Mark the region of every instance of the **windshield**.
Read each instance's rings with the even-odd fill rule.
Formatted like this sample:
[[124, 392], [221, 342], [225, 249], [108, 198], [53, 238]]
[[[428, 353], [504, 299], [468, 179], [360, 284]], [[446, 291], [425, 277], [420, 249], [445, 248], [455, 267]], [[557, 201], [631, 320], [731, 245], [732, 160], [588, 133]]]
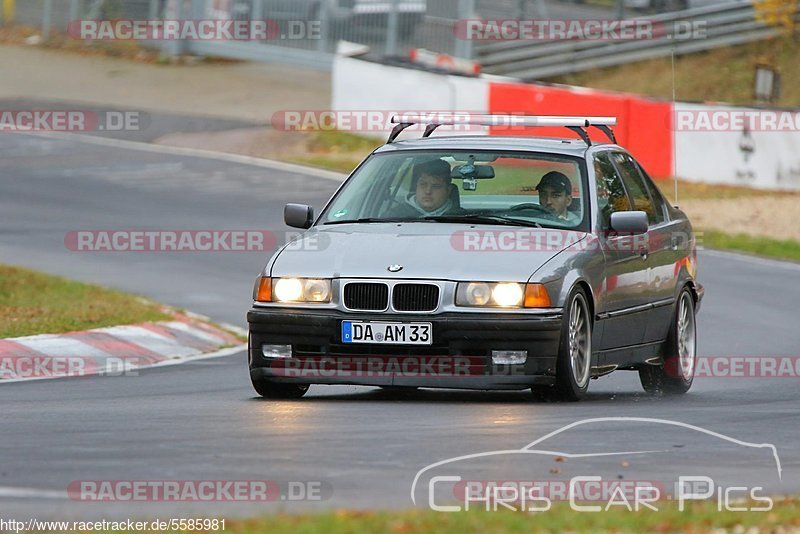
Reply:
[[395, 221], [424, 222], [471, 222], [483, 224], [513, 224], [559, 228], [580, 229], [588, 218], [585, 213], [586, 197], [581, 160], [573, 157], [548, 154], [505, 152], [450, 151], [446, 152], [418, 151], [405, 151], [397, 153], [373, 155], [347, 182], [319, 218], [320, 224], [340, 224], [350, 222], [391, 222]]

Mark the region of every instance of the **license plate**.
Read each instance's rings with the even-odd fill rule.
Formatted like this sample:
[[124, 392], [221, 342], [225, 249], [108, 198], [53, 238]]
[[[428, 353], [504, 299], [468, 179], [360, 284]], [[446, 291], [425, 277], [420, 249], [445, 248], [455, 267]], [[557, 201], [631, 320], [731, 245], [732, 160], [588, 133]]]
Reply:
[[342, 321], [342, 343], [400, 344], [407, 345], [432, 345], [432, 323], [399, 323]]

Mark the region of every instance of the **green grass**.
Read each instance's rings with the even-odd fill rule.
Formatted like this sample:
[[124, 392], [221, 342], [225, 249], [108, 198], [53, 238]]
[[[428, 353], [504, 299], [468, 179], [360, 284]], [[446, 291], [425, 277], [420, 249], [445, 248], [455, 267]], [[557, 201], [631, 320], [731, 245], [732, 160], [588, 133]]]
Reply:
[[[745, 532], [748, 528], [759, 527], [761, 532], [797, 529], [800, 524], [800, 506], [796, 500], [777, 502], [770, 512], [718, 512], [715, 499], [701, 503], [691, 503], [684, 512], [679, 512], [676, 501], [662, 501], [656, 504], [657, 512], [646, 509], [631, 513], [623, 508], [597, 513], [575, 512], [565, 503], [555, 503], [550, 511], [537, 513], [502, 511], [495, 512], [473, 511], [461, 513], [441, 513], [429, 511], [363, 512], [341, 510], [317, 514], [292, 515], [282, 514], [242, 520], [226, 520], [225, 534], [252, 534], [271, 533], [309, 534], [316, 533], [337, 534], [357, 534], [378, 532], [393, 534], [441, 533], [446, 534], [511, 532], [516, 533], [545, 532], [637, 532], [706, 532], [716, 529]], [[762, 506], [762, 502], [751, 506]]]
[[341, 172], [348, 174], [371, 152], [383, 143], [379, 139], [351, 133], [332, 130], [321, 130], [310, 133], [306, 145], [306, 153], [302, 155], [292, 155], [287, 158], [290, 162]]
[[[775, 105], [795, 108], [800, 105], [800, 71], [797, 67], [797, 58], [800, 53], [800, 33], [796, 30], [794, 34], [737, 46], [726, 47], [675, 57], [675, 89], [677, 99], [685, 101], [718, 101], [741, 105], [754, 105], [753, 84], [756, 64], [767, 64], [776, 68], [781, 76], [781, 93]], [[553, 78], [549, 81], [599, 89], [641, 94], [671, 100], [673, 87], [671, 59], [666, 57], [606, 68], [591, 70]]]
[[295, 156], [287, 158], [289, 162], [334, 171], [341, 172], [345, 174], [351, 173], [362, 160], [355, 157], [334, 157], [327, 155], [309, 155], [307, 156]]
[[[716, 231], [702, 231], [702, 244], [704, 248], [736, 251], [773, 258], [800, 262], [800, 242], [788, 240], [778, 240], [762, 237], [755, 237], [742, 234], [732, 235]], [[700, 243], [698, 235], [698, 246]]]
[[[776, 191], [732, 185], [702, 183], [679, 180], [678, 187], [679, 200], [700, 200], [737, 199], [759, 197], [777, 197], [796, 196], [800, 201], [800, 193], [789, 191]], [[672, 179], [659, 179], [654, 182], [669, 202], [674, 203], [674, 183]]]
[[384, 143], [380, 139], [334, 130], [321, 130], [314, 133], [307, 144], [310, 151], [315, 152], [345, 153], [348, 152], [360, 152], [363, 158], [370, 152]]
[[69, 280], [55, 276], [26, 269], [4, 265], [0, 265], [0, 338], [15, 337], [47, 333], [57, 333], [149, 321], [165, 320], [170, 318], [158, 304], [145, 301], [136, 296], [92, 285]]

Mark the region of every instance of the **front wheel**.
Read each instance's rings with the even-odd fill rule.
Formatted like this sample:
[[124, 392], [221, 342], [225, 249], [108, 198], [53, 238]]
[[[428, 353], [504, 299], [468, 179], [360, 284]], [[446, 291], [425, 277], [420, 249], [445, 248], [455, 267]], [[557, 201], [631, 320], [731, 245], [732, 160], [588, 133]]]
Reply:
[[272, 399], [298, 399], [305, 395], [309, 388], [309, 384], [285, 384], [273, 382], [261, 377], [253, 377], [251, 374], [251, 380], [253, 387], [258, 394], [265, 398]]
[[640, 380], [644, 389], [649, 393], [684, 394], [689, 390], [693, 382], [696, 364], [696, 327], [695, 306], [693, 298], [689, 289], [684, 287], [680, 295], [676, 306], [676, 310], [664, 348], [664, 364], [659, 366], [648, 366], [639, 370]]
[[556, 393], [562, 400], [577, 401], [584, 397], [588, 388], [591, 372], [592, 338], [592, 325], [589, 305], [583, 289], [577, 288], [570, 294], [564, 312], [556, 371]]

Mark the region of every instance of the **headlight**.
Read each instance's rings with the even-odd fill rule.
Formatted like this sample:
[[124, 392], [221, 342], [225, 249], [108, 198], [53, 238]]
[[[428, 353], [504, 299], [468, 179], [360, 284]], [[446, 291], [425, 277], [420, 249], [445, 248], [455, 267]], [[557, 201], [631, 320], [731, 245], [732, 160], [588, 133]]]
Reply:
[[512, 282], [491, 283], [485, 282], [467, 282], [458, 284], [456, 294], [456, 306], [513, 308], [532, 307], [550, 307], [550, 301], [547, 292], [542, 284], [524, 284]]
[[274, 298], [278, 301], [288, 302], [295, 301], [299, 301], [303, 300], [303, 284], [300, 279], [290, 278], [284, 278], [280, 279], [277, 279], [274, 284]]
[[331, 299], [331, 281], [327, 279], [295, 278], [275, 278], [261, 277], [257, 283], [256, 292], [254, 300], [261, 302], [299, 302], [328, 303]]
[[492, 300], [497, 304], [504, 307], [516, 307], [521, 304], [523, 296], [523, 290], [521, 284], [513, 283], [500, 283], [495, 286], [492, 292]]

